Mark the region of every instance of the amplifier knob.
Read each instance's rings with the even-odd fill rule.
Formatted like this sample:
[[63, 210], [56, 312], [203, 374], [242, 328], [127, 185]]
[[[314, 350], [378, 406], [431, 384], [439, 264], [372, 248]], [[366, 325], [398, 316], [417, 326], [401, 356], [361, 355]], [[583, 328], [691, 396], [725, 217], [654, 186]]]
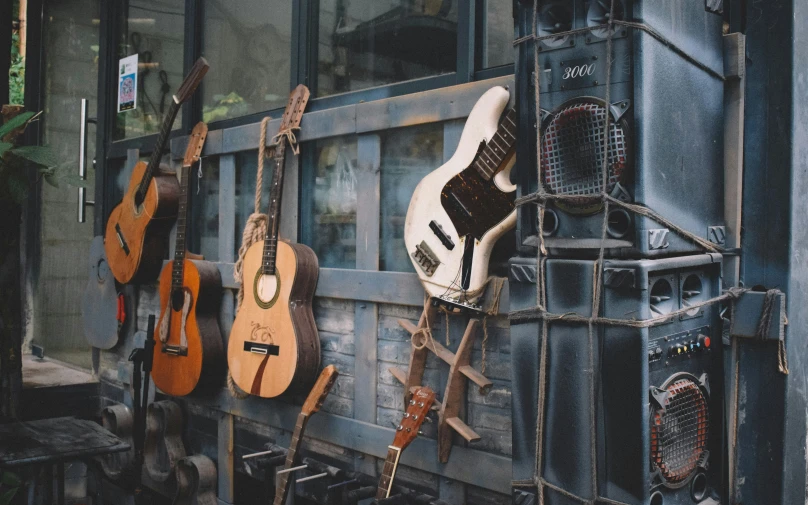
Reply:
[[698, 341], [701, 346], [703, 350], [709, 349], [710, 347], [711, 342], [710, 337], [704, 335], [700, 335]]

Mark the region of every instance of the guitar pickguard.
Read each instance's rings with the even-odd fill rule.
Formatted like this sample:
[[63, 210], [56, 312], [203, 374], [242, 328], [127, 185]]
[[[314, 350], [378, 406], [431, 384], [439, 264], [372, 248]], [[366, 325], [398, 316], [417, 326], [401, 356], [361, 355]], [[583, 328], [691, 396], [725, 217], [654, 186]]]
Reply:
[[486, 232], [505, 219], [514, 209], [514, 193], [503, 193], [495, 183], [493, 178], [489, 180], [484, 180], [473, 167], [468, 167], [447, 182], [441, 193], [441, 204], [446, 212], [460, 237], [469, 236], [481, 241]]

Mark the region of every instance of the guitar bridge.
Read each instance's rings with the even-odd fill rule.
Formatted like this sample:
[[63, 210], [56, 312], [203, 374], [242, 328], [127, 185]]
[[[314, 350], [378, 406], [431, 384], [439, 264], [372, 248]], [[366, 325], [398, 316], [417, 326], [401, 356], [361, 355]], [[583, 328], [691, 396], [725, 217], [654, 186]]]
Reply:
[[183, 348], [179, 346], [167, 345], [162, 345], [162, 352], [169, 355], [178, 356], [187, 356], [188, 353], [187, 348]]
[[120, 246], [124, 251], [126, 255], [130, 255], [130, 250], [124, 238], [123, 239], [123, 234], [120, 228], [119, 224], [116, 223], [115, 227], [116, 233]]
[[256, 354], [279, 356], [279, 346], [275, 345], [264, 344], [251, 342], [245, 342], [243, 349], [244, 351], [249, 352]]
[[420, 244], [416, 245], [416, 250], [411, 255], [411, 256], [427, 276], [432, 276], [440, 263], [433, 251], [428, 246], [424, 240]]

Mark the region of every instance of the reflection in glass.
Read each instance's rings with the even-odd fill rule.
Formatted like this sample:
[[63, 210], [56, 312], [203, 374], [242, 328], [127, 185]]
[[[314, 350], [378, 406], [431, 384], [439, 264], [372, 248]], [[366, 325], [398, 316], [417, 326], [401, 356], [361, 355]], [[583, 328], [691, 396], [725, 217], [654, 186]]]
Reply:
[[[301, 195], [302, 241], [311, 247], [318, 256], [320, 267], [335, 268], [356, 268], [356, 221], [357, 199], [357, 144], [355, 138], [338, 138], [314, 142], [312, 153], [303, 164], [304, 190]], [[303, 146], [302, 152], [306, 152], [308, 146]]]
[[480, 61], [477, 64], [477, 68], [482, 69], [495, 67], [514, 63], [514, 55], [513, 41], [514, 35], [514, 25], [512, 0], [484, 0], [484, 6], [481, 32], [483, 40], [478, 43]]
[[190, 250], [195, 253], [203, 255], [207, 261], [219, 261], [219, 255], [218, 245], [219, 241], [219, 157], [201, 157], [201, 166], [195, 163], [190, 172], [189, 189], [192, 194], [192, 206], [191, 211], [193, 231], [190, 235]]
[[422, 178], [442, 165], [443, 161], [443, 124], [432, 124], [424, 125], [385, 132], [381, 138], [381, 191], [380, 210], [381, 214], [380, 231], [380, 270], [408, 272], [414, 271], [404, 243], [404, 224], [409, 203], [415, 188]]
[[[138, 53], [138, 68], [136, 109], [122, 112], [117, 114], [113, 140], [133, 138], [158, 132], [174, 94], [183, 80], [184, 18], [184, 0], [129, 0], [128, 11], [121, 23], [117, 51], [118, 59]], [[174, 124], [175, 129], [180, 126], [181, 111]]]
[[[235, 224], [236, 234], [235, 255], [241, 245], [242, 235], [247, 219], [255, 210], [255, 192], [257, 168], [257, 150], [238, 153], [236, 157]], [[271, 158], [267, 158], [264, 163], [264, 167], [261, 204], [258, 211], [263, 214], [267, 214], [269, 206], [268, 198], [274, 171], [274, 164]]]
[[211, 71], [202, 83], [203, 103], [203, 121], [210, 122], [256, 113], [284, 106], [290, 89], [291, 30], [293, 2], [278, 0], [241, 0], [235, 3], [222, 0], [205, 0], [203, 54], [215, 71]]
[[455, 72], [457, 56], [457, 0], [321, 0], [319, 6], [319, 29], [317, 97], [430, 76]]

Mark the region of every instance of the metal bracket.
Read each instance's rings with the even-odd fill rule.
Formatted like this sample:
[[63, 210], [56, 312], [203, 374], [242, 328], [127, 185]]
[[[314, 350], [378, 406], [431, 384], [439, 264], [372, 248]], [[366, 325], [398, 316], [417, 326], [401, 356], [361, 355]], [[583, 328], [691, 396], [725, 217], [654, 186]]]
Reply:
[[727, 79], [741, 79], [745, 76], [746, 50], [746, 36], [741, 33], [732, 33], [723, 36], [724, 74]]
[[[730, 336], [745, 338], [758, 338], [757, 332], [766, 296], [766, 292], [746, 292], [736, 300], [729, 330]], [[771, 323], [764, 336], [764, 340], [784, 340], [786, 320], [785, 314], [786, 302], [784, 293], [779, 293], [772, 307]]]
[[668, 248], [669, 246], [667, 239], [669, 232], [669, 230], [665, 228], [661, 229], [652, 229], [648, 230], [648, 241], [649, 249], [653, 250], [664, 249]]
[[723, 226], [708, 226], [708, 240], [713, 243], [717, 245], [722, 246], [726, 244], [726, 228]]
[[719, 14], [723, 14], [723, 0], [705, 0], [705, 10], [712, 13]]

